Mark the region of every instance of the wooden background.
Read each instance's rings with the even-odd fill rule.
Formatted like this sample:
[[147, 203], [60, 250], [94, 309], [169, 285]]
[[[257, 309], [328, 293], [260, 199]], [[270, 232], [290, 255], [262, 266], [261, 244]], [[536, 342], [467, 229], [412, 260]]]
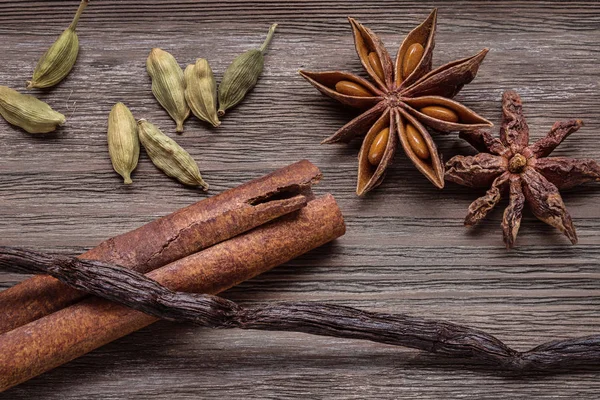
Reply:
[[[498, 125], [502, 90], [512, 88], [522, 95], [533, 140], [544, 135], [555, 120], [578, 117], [587, 124], [560, 147], [556, 154], [600, 159], [600, 5], [596, 2], [477, 2], [237, 1], [179, 2], [93, 0], [79, 23], [80, 57], [70, 76], [53, 90], [34, 92], [69, 117], [67, 125], [54, 134], [33, 136], [0, 121], [0, 243], [76, 255], [109, 237], [125, 232], [207, 196], [202, 192], [186, 188], [158, 172], [143, 153], [131, 186], [126, 187], [112, 170], [106, 147], [106, 120], [114, 102], [124, 101], [138, 118], [147, 118], [175, 138], [174, 125], [152, 96], [144, 61], [153, 46], [170, 51], [183, 66], [202, 56], [209, 59], [218, 80], [234, 56], [261, 43], [271, 22], [281, 23], [266, 58], [264, 73], [254, 91], [213, 130], [192, 117], [177, 141], [196, 158], [213, 195], [305, 157], [322, 168], [325, 178], [316, 191], [334, 193], [347, 219], [347, 236], [225, 293], [226, 297], [247, 305], [269, 301], [296, 300], [324, 301], [374, 310], [440, 318], [485, 329], [521, 351], [548, 340], [600, 332], [600, 206], [600, 185], [592, 183], [563, 194], [578, 230], [579, 244], [572, 247], [560, 233], [526, 214], [514, 251], [505, 250], [500, 235], [501, 206], [478, 229], [468, 230], [461, 224], [469, 203], [482, 194], [451, 184], [439, 192], [411, 166], [400, 150], [383, 186], [363, 199], [354, 195], [358, 144], [319, 146], [320, 141], [352, 118], [353, 112], [322, 96], [296, 73], [299, 68], [318, 70], [338, 69], [361, 72], [345, 16], [352, 15], [380, 34], [393, 55], [403, 37], [436, 6], [440, 8], [434, 66], [473, 54], [485, 46], [491, 49], [476, 80], [459, 94], [458, 99]], [[205, 399], [272, 398], [378, 399], [521, 398], [536, 396], [556, 398], [599, 398], [600, 374], [595, 372], [523, 379], [505, 378], [497, 372], [386, 345], [289, 333], [218, 331], [159, 322], [0, 395], [1, 399]], [[69, 23], [78, 1], [0, 1], [0, 84], [22, 89], [40, 55]], [[473, 151], [454, 135], [434, 135], [445, 158]], [[0, 271], [0, 288], [8, 288], [26, 277]]]

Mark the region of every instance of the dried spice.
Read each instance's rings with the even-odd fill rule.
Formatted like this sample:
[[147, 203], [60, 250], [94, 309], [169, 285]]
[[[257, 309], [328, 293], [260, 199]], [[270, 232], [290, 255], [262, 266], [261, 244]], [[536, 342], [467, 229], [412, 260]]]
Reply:
[[64, 115], [55, 111], [46, 103], [30, 95], [22, 94], [5, 86], [0, 86], [0, 114], [9, 123], [20, 127], [30, 133], [46, 133], [54, 131], [59, 126], [64, 124], [66, 120]]
[[574, 159], [563, 157], [548, 157], [559, 144], [583, 125], [582, 120], [571, 120], [555, 123], [549, 133], [529, 146], [529, 128], [523, 114], [521, 98], [515, 91], [506, 91], [503, 96], [503, 121], [500, 130], [500, 139], [494, 138], [488, 131], [463, 132], [459, 135], [482, 153], [472, 156], [455, 156], [447, 162], [446, 180], [470, 187], [491, 187], [485, 194], [470, 205], [464, 225], [470, 226], [479, 222], [496, 206], [505, 192], [509, 192], [509, 204], [504, 213], [502, 224], [504, 239], [507, 248], [513, 247], [520, 225], [523, 207], [526, 201], [535, 216], [542, 221], [560, 230], [573, 244], [577, 244], [577, 237], [573, 223], [558, 190], [567, 189], [591, 181], [600, 181], [600, 166], [596, 161], [589, 159]]
[[[343, 218], [334, 198], [330, 194], [317, 198], [311, 198], [303, 208], [238, 236], [217, 244], [148, 273], [148, 277], [173, 290], [202, 293], [218, 293], [329, 242], [344, 234], [345, 228]], [[8, 388], [67, 362], [110, 342], [156, 322], [157, 318], [97, 297], [90, 297], [66, 308], [0, 335], [0, 353], [0, 392]], [[142, 241], [152, 241], [154, 237], [142, 237]], [[24, 307], [17, 304], [17, 309]]]
[[273, 37], [277, 24], [273, 24], [270, 28], [267, 37], [259, 49], [255, 49], [249, 50], [235, 58], [231, 65], [227, 69], [224, 74], [218, 90], [219, 105], [218, 116], [224, 116], [226, 110], [238, 104], [255, 85], [263, 70], [264, 64], [264, 54]]
[[183, 124], [190, 114], [190, 109], [185, 99], [185, 84], [183, 71], [175, 59], [170, 53], [158, 48], [153, 48], [148, 56], [146, 64], [148, 73], [152, 80], [152, 92], [162, 106], [176, 123], [176, 132], [184, 132]]
[[317, 335], [365, 340], [417, 349], [449, 357], [468, 359], [475, 362], [494, 366], [496, 370], [520, 374], [543, 371], [560, 371], [597, 366], [600, 361], [600, 334], [548, 342], [524, 352], [514, 350], [492, 335], [477, 329], [446, 322], [398, 314], [385, 314], [325, 303], [305, 302], [270, 304], [245, 308], [232, 301], [214, 295], [190, 293], [170, 290], [156, 281], [141, 274], [115, 265], [63, 256], [55, 256], [19, 249], [0, 247], [0, 266], [37, 273], [50, 273], [68, 285], [156, 317], [170, 321], [192, 323], [208, 327], [223, 329], [247, 329], [301, 332]]
[[144, 119], [141, 119], [138, 123], [139, 138], [149, 157], [156, 167], [160, 169], [167, 175], [186, 185], [193, 186], [200, 186], [204, 191], [208, 190], [208, 185], [202, 178], [197, 164], [190, 154], [169, 137], [152, 124]]
[[[305, 206], [309, 199], [314, 197], [310, 187], [321, 179], [321, 172], [313, 163], [303, 160], [241, 185], [176, 211], [133, 230], [111, 238], [79, 256], [89, 260], [109, 261], [145, 273], [227, 240]], [[0, 334], [10, 331], [66, 307], [82, 298], [83, 294], [66, 286], [50, 276], [38, 275], [0, 292]]]
[[217, 87], [213, 72], [207, 60], [200, 58], [195, 63], [187, 66], [184, 72], [185, 84], [185, 98], [193, 114], [198, 118], [209, 123], [214, 127], [218, 127], [220, 124], [217, 113]]
[[351, 18], [356, 50], [363, 66], [370, 77], [374, 80], [374, 84], [351, 73], [337, 71], [327, 72], [316, 72], [300, 71], [301, 75], [324, 94], [346, 105], [367, 110], [321, 143], [347, 142], [357, 136], [366, 134], [359, 155], [357, 194], [361, 195], [373, 189], [382, 182], [386, 170], [392, 162], [399, 142], [406, 154], [420, 172], [439, 188], [444, 187], [444, 167], [436, 147], [426, 127], [445, 132], [470, 130], [491, 126], [490, 122], [456, 101], [451, 100], [465, 85], [473, 80], [488, 50], [486, 49], [471, 57], [451, 62], [431, 71], [436, 25], [436, 9], [424, 22], [409, 33], [401, 45], [394, 64], [380, 39], [370, 30]]
[[119, 102], [114, 105], [109, 115], [108, 123], [107, 138], [109, 153], [114, 170], [123, 177], [125, 185], [133, 183], [129, 174], [137, 167], [140, 149], [137, 124], [134, 117], [131, 112], [123, 103]]
[[34, 71], [32, 80], [27, 82], [27, 88], [45, 88], [53, 86], [57, 84], [67, 76], [75, 64], [79, 50], [79, 42], [76, 30], [79, 19], [88, 4], [88, 0], [82, 0], [71, 24], [59, 37], [40, 59]]

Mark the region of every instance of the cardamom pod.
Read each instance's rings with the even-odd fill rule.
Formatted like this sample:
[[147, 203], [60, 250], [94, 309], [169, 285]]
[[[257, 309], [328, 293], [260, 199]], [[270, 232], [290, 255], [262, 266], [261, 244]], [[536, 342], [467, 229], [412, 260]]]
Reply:
[[192, 112], [196, 117], [211, 124], [215, 127], [219, 126], [220, 122], [217, 115], [217, 88], [215, 78], [207, 60], [200, 58], [195, 63], [187, 66], [184, 72], [185, 84], [185, 97]]
[[183, 71], [175, 59], [170, 53], [158, 48], [153, 48], [150, 53], [146, 64], [148, 73], [152, 80], [152, 91], [155, 97], [176, 123], [176, 132], [183, 132], [183, 124], [190, 114], [190, 110], [185, 99], [185, 84]]
[[46, 88], [56, 85], [68, 75], [76, 61], [79, 50], [79, 43], [76, 31], [77, 24], [81, 15], [88, 4], [88, 0], [82, 0], [71, 24], [59, 37], [40, 59], [34, 71], [32, 80], [27, 82], [27, 88]]
[[253, 49], [246, 52], [235, 58], [231, 65], [226, 70], [219, 88], [218, 99], [219, 97], [219, 106], [218, 115], [222, 117], [226, 110], [238, 104], [245, 96], [256, 84], [258, 79], [262, 72], [264, 64], [264, 54], [273, 36], [277, 24], [273, 24], [269, 30], [267, 37], [259, 49]]
[[135, 119], [130, 110], [122, 103], [118, 102], [113, 107], [109, 115], [107, 136], [109, 153], [114, 170], [124, 178], [124, 184], [132, 184], [130, 176], [131, 172], [135, 169], [138, 163], [140, 148], [138, 133], [138, 127]]
[[138, 123], [139, 138], [147, 153], [152, 162], [167, 175], [176, 179], [183, 184], [191, 186], [201, 186], [204, 191], [208, 190], [208, 186], [201, 177], [197, 164], [188, 152], [179, 146], [174, 140], [167, 136], [155, 126], [144, 119], [140, 119]]
[[65, 116], [55, 111], [46, 103], [30, 95], [22, 94], [5, 86], [0, 86], [0, 114], [9, 123], [20, 127], [30, 133], [45, 133], [53, 131], [60, 125], [64, 124], [66, 120]]

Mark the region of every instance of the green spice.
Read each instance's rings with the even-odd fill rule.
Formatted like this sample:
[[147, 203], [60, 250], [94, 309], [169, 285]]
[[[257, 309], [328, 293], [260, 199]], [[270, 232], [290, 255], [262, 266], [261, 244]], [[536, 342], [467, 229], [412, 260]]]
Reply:
[[195, 64], [191, 64], [187, 66], [184, 72], [185, 84], [186, 84], [185, 95], [186, 100], [193, 114], [200, 119], [209, 123], [216, 127], [220, 125], [216, 110], [217, 100], [217, 88], [215, 79], [207, 59], [198, 58]]
[[109, 153], [114, 170], [124, 178], [124, 183], [129, 184], [133, 183], [130, 177], [131, 172], [135, 169], [138, 163], [140, 148], [138, 133], [138, 126], [131, 112], [123, 103], [120, 102], [114, 105], [109, 115], [107, 136]]
[[227, 69], [219, 87], [219, 106], [218, 115], [222, 117], [226, 110], [238, 104], [255, 85], [262, 72], [264, 64], [264, 54], [273, 36], [277, 24], [273, 24], [270, 29], [266, 39], [259, 49], [253, 49], [246, 52], [237, 57]]
[[20, 127], [30, 133], [45, 133], [53, 131], [60, 125], [64, 124], [66, 120], [65, 116], [55, 111], [46, 103], [30, 95], [22, 94], [5, 86], [0, 86], [0, 114], [9, 123]]
[[191, 186], [200, 186], [204, 190], [208, 190], [208, 186], [201, 177], [197, 164], [193, 159], [190, 154], [178, 145], [174, 140], [167, 136], [155, 126], [144, 119], [138, 121], [139, 136], [140, 140], [152, 162], [167, 175], [176, 179], [183, 184]]
[[150, 53], [146, 63], [148, 73], [152, 80], [152, 91], [159, 102], [176, 123], [176, 132], [183, 132], [183, 124], [190, 114], [190, 110], [185, 99], [185, 84], [183, 71], [175, 59], [170, 53], [158, 48], [153, 48]]
[[59, 37], [40, 59], [34, 71], [32, 80], [27, 82], [27, 88], [46, 88], [56, 85], [68, 75], [76, 61], [79, 50], [79, 43], [76, 31], [77, 24], [81, 15], [88, 4], [88, 0], [82, 0], [71, 24]]

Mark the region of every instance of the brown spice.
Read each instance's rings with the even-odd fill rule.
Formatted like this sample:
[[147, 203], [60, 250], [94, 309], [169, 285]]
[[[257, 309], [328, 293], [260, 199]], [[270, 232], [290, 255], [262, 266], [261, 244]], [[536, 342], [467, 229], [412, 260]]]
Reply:
[[[207, 293], [217, 293], [299, 256], [344, 234], [345, 228], [342, 215], [333, 197], [328, 195], [311, 201], [302, 209], [251, 231], [213, 246], [151, 272], [147, 276], [172, 290]], [[0, 392], [69, 361], [114, 340], [155, 322], [157, 318], [102, 299], [92, 297], [26, 325], [0, 335]]]
[[[321, 174], [318, 168], [309, 162], [304, 160], [232, 189], [184, 208], [132, 231], [107, 240], [84, 254], [80, 258], [113, 262], [143, 272], [147, 272], [237, 235], [304, 206], [310, 194], [310, 186], [319, 181]], [[6, 332], [72, 304], [84, 295], [70, 288], [51, 277], [38, 275], [0, 293], [0, 333]]]
[[555, 123], [549, 133], [543, 138], [529, 145], [529, 129], [523, 114], [521, 98], [515, 91], [506, 91], [503, 96], [503, 121], [500, 131], [500, 139], [495, 138], [487, 131], [461, 132], [461, 137], [482, 152], [474, 156], [456, 156], [448, 161], [447, 166], [446, 179], [459, 184], [472, 187], [491, 187], [484, 196], [476, 200], [471, 204], [465, 221], [465, 225], [474, 225], [486, 216], [488, 212], [498, 204], [504, 192], [509, 191], [509, 204], [504, 213], [502, 224], [505, 244], [509, 248], [513, 247], [520, 226], [524, 204], [528, 203], [533, 213], [537, 218], [558, 229], [567, 236], [573, 244], [577, 244], [577, 235], [571, 218], [558, 191], [591, 181], [600, 181], [600, 165], [591, 159], [574, 159], [562, 157], [547, 157], [559, 144], [583, 125], [582, 120], [572, 120]]
[[[375, 84], [353, 74], [339, 71], [321, 73], [300, 71], [301, 75], [324, 94], [346, 105], [367, 110], [326, 139], [322, 143], [347, 142], [356, 136], [365, 135], [359, 156], [357, 194], [361, 195], [381, 184], [385, 172], [391, 163], [399, 144], [420, 172], [439, 188], [444, 187], [444, 167], [427, 127], [444, 132], [470, 130], [491, 126], [490, 122], [456, 101], [451, 100], [465, 85], [473, 80], [488, 50], [484, 49], [472, 57], [452, 62], [431, 71], [436, 25], [436, 9], [423, 23], [410, 32], [400, 47], [394, 65], [380, 39], [370, 30], [349, 17], [353, 30], [356, 50], [364, 68]], [[382, 155], [376, 158], [372, 155], [371, 148], [383, 129], [389, 129], [390, 133]]]

